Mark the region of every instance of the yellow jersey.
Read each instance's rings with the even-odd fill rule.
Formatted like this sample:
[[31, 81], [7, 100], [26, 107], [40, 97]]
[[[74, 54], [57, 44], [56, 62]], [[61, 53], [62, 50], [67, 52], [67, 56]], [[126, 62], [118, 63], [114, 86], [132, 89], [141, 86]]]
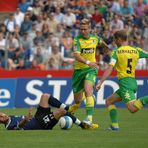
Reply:
[[[96, 62], [96, 47], [99, 46], [97, 45], [102, 43], [102, 40], [97, 36], [90, 34], [89, 38], [85, 38], [81, 35], [78, 36], [74, 38], [74, 52], [79, 53], [80, 53], [81, 56], [87, 60], [91, 61], [92, 62]], [[81, 69], [86, 68], [89, 66], [81, 62], [77, 61], [75, 61], [74, 65], [74, 69]]]
[[136, 65], [139, 58], [148, 58], [148, 53], [144, 52], [141, 48], [136, 48], [129, 46], [122, 46], [120, 47], [116, 50], [113, 51], [111, 57], [110, 63], [109, 64], [113, 66], [115, 66], [115, 67], [117, 71], [118, 79], [124, 78], [127, 77], [131, 77], [135, 78], [135, 75]]

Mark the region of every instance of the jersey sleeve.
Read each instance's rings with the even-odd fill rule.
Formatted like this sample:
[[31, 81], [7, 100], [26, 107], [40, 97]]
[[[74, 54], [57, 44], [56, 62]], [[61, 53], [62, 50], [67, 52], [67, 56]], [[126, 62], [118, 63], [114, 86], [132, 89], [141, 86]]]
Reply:
[[80, 53], [80, 45], [78, 37], [76, 37], [74, 38], [73, 47], [73, 51], [79, 53]]
[[139, 58], [148, 58], [148, 52], [145, 51], [140, 48], [135, 48], [138, 50], [139, 54]]
[[103, 40], [98, 36], [97, 37], [98, 41], [98, 45], [101, 44], [102, 44]]
[[117, 61], [117, 59], [116, 50], [113, 50], [111, 54], [110, 63], [108, 64], [114, 67]]

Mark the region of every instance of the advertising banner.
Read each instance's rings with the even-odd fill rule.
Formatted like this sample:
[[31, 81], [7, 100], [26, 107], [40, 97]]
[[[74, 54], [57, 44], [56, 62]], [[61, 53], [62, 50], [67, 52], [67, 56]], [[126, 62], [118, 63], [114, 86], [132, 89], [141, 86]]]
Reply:
[[16, 88], [15, 90], [16, 86], [16, 79], [0, 79], [0, 108], [14, 108], [15, 106], [15, 98]]
[[[72, 86], [71, 78], [19, 78], [17, 79], [0, 79], [0, 108], [15, 108], [13, 107], [20, 108], [24, 108], [37, 106], [40, 100], [41, 95], [44, 93], [49, 93], [51, 94], [62, 102], [68, 105], [72, 104], [74, 101], [72, 89], [71, 84]], [[96, 103], [95, 107], [105, 107], [105, 99], [114, 92], [118, 89], [118, 81], [116, 77], [113, 77], [106, 80], [99, 91], [94, 93], [94, 94], [96, 98]], [[138, 98], [147, 95], [148, 90], [148, 78], [146, 77], [139, 77], [137, 78], [138, 90], [136, 95]], [[122, 103], [118, 103], [117, 106], [119, 107], [123, 107], [126, 106]], [[85, 102], [81, 104], [81, 107], [84, 107]], [[97, 81], [99, 80], [98, 78]]]

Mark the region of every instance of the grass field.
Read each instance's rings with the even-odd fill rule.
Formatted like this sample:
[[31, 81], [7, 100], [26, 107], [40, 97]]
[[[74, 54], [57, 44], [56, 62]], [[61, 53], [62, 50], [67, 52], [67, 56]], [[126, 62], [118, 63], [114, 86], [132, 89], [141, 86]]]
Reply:
[[[0, 148], [147, 148], [148, 146], [148, 109], [144, 109], [135, 114], [131, 114], [125, 109], [119, 109], [120, 131], [118, 132], [105, 131], [109, 124], [109, 118], [106, 109], [101, 108], [95, 110], [94, 120], [102, 126], [96, 130], [83, 130], [75, 125], [69, 130], [62, 130], [57, 126], [51, 131], [9, 131], [5, 130], [4, 126], [0, 124]], [[26, 114], [28, 109], [0, 109], [0, 112], [4, 112], [10, 114]], [[85, 109], [79, 109], [76, 114], [82, 121], [85, 117]]]

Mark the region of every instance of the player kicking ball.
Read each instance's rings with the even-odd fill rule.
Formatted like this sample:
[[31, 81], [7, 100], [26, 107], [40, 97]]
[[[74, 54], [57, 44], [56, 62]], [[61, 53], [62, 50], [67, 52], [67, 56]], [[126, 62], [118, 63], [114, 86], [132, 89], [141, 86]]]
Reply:
[[132, 113], [134, 113], [141, 109], [144, 105], [148, 103], [148, 95], [140, 98], [136, 99], [135, 94], [137, 91], [137, 83], [135, 77], [135, 75], [136, 65], [139, 58], [148, 58], [148, 53], [144, 52], [141, 48], [137, 48], [129, 46], [128, 43], [128, 37], [126, 31], [122, 30], [121, 31], [117, 31], [114, 35], [114, 40], [118, 48], [117, 49], [113, 51], [109, 65], [109, 66], [104, 73], [98, 84], [97, 83], [96, 88], [97, 92], [101, 87], [103, 83], [108, 77], [111, 73], [113, 69], [114, 65], [116, 69], [119, 81], [119, 88], [115, 93], [111, 95], [106, 99], [106, 103], [109, 113], [111, 121], [111, 125], [109, 129], [110, 130], [114, 131], [118, 131], [119, 127], [117, 115], [117, 110], [115, 104], [117, 102], [123, 101], [126, 105], [127, 109]]

